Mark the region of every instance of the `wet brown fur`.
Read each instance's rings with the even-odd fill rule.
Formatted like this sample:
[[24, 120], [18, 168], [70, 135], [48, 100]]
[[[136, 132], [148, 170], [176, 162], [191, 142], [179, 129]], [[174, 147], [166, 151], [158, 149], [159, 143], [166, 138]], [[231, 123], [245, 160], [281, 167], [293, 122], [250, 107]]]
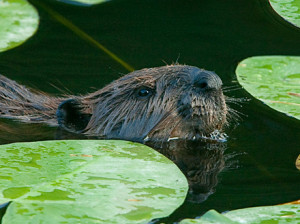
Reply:
[[[207, 136], [215, 130], [221, 130], [227, 121], [227, 108], [221, 87], [222, 83], [218, 76], [213, 73], [192, 66], [180, 65], [170, 65], [166, 66], [139, 70], [122, 77], [96, 92], [83, 96], [53, 97], [41, 92], [30, 91], [25, 87], [3, 76], [0, 76], [0, 116], [29, 122], [46, 123], [50, 125], [57, 125], [57, 109], [62, 102], [68, 99], [75, 99], [80, 113], [90, 116], [89, 122], [80, 132], [89, 135], [142, 141], [144, 138], [164, 141], [170, 138], [177, 137], [187, 139], [198, 138], [202, 136]], [[206, 77], [205, 72], [209, 73], [208, 85], [215, 85], [214, 88], [203, 89], [195, 84], [200, 72]], [[140, 98], [138, 94], [141, 89], [146, 89], [151, 92], [150, 96]]]
[[42, 92], [32, 91], [25, 87], [19, 84], [14, 81], [9, 79], [4, 76], [0, 75], [0, 117], [7, 118], [17, 119], [24, 122], [35, 123], [46, 123], [52, 126], [57, 126], [56, 116], [55, 116], [57, 108], [59, 104], [63, 99], [58, 97], [53, 97]]

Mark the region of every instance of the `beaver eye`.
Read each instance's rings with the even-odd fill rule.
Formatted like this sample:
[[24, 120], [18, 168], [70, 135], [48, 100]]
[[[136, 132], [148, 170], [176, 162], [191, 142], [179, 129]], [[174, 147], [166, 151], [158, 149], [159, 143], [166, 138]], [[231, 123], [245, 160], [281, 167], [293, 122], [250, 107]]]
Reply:
[[145, 87], [141, 87], [143, 88], [140, 88], [137, 92], [138, 97], [143, 98], [144, 98], [148, 97], [152, 95], [152, 89]]

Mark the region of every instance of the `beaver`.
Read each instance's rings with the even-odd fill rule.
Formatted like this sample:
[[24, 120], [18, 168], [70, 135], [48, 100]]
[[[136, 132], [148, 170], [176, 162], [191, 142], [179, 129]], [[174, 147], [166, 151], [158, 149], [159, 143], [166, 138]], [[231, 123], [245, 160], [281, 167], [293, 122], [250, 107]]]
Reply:
[[46, 123], [52, 126], [58, 126], [70, 132], [81, 133], [88, 136], [97, 136], [102, 138], [130, 140], [139, 142], [152, 141], [167, 141], [174, 138], [185, 139], [222, 138], [223, 127], [227, 124], [228, 110], [222, 90], [222, 82], [218, 75], [213, 72], [187, 65], [174, 64], [159, 67], [142, 69], [130, 73], [114, 81], [98, 91], [82, 96], [69, 95], [63, 96], [51, 96], [45, 93], [29, 89], [3, 76], [0, 76], [0, 117], [16, 119], [26, 122], [35, 123]]

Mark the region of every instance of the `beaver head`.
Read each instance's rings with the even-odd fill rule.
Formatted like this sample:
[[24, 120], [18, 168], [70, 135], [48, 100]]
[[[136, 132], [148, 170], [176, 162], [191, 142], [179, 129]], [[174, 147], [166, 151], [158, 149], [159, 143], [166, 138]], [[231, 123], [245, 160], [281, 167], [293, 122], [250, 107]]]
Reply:
[[65, 101], [59, 106], [57, 114], [59, 123], [62, 127], [76, 131], [80, 131], [86, 134], [96, 136], [102, 136], [106, 138], [110, 138], [125, 139], [135, 141], [141, 141], [149, 139], [155, 141], [165, 141], [171, 138], [189, 139], [210, 138], [216, 131], [220, 131], [226, 122], [227, 108], [222, 90], [222, 80], [213, 72], [191, 66], [183, 65], [169, 65], [161, 67], [144, 69], [132, 72], [120, 78], [98, 91], [83, 97], [76, 97], [72, 100]]

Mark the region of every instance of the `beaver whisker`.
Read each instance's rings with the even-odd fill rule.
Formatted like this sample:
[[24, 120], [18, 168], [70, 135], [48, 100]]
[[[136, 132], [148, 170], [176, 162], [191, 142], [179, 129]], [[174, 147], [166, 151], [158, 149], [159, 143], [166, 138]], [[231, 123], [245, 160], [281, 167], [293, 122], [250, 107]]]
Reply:
[[225, 100], [229, 105], [227, 105], [228, 107], [228, 117], [227, 115], [228, 122], [226, 123], [233, 123], [237, 124], [242, 118], [240, 117], [246, 116], [245, 114], [241, 113], [241, 112], [234, 109], [230, 106], [230, 104], [233, 104], [238, 106], [241, 107], [243, 106], [243, 103], [245, 103], [249, 101], [251, 99], [245, 98], [238, 98], [225, 96]]
[[232, 108], [228, 107], [228, 113], [227, 120], [228, 120], [225, 125], [227, 127], [234, 125], [234, 126], [238, 124], [242, 119], [241, 117], [246, 115]]
[[222, 91], [225, 93], [231, 92], [243, 89], [242, 87], [236, 87], [238, 88], [228, 89], [226, 91], [226, 89]]
[[240, 104], [238, 103], [244, 103], [250, 101], [250, 99], [245, 97], [241, 98], [240, 98], [225, 96], [225, 101], [227, 102], [234, 103], [238, 105]]
[[235, 114], [237, 116], [248, 116], [246, 115], [245, 114], [230, 107], [228, 109], [229, 113], [229, 117], [231, 114]]
[[[232, 85], [226, 85], [222, 86], [223, 91], [224, 89], [228, 89], [237, 87], [241, 86], [237, 83], [233, 83]], [[235, 82], [236, 82], [236, 81], [235, 80]]]
[[235, 84], [231, 86], [224, 86], [223, 85], [222, 90], [225, 94], [225, 92], [230, 92], [238, 90], [243, 89], [243, 87], [237, 84]]

